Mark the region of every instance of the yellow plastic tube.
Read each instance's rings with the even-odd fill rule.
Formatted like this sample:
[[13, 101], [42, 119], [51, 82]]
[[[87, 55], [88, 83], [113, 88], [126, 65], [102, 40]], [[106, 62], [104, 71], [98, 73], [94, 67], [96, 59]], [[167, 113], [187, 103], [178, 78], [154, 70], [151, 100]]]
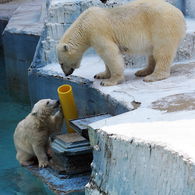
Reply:
[[68, 131], [68, 133], [75, 133], [75, 132], [69, 125], [69, 120], [72, 119], [78, 118], [78, 115], [74, 98], [72, 88], [70, 85], [63, 85], [59, 87], [57, 91], [59, 96], [62, 108], [65, 120]]

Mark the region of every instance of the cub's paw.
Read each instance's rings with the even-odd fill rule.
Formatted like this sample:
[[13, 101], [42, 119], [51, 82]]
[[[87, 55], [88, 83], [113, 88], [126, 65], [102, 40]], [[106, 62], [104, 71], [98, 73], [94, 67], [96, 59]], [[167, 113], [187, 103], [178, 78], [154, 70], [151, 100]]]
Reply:
[[48, 161], [41, 161], [43, 162], [39, 162], [39, 168], [44, 168], [48, 166]]
[[61, 112], [63, 112], [61, 104], [60, 103], [58, 110]]
[[28, 161], [24, 162], [20, 162], [20, 165], [26, 167], [34, 164], [34, 161]]
[[52, 155], [49, 153], [47, 153], [47, 156], [49, 160], [52, 159]]
[[95, 79], [109, 79], [110, 78], [110, 74], [106, 72], [102, 72], [94, 76]]
[[60, 103], [59, 108], [58, 110], [60, 111], [58, 111], [60, 116], [63, 118], [64, 118], [64, 115], [61, 104]]

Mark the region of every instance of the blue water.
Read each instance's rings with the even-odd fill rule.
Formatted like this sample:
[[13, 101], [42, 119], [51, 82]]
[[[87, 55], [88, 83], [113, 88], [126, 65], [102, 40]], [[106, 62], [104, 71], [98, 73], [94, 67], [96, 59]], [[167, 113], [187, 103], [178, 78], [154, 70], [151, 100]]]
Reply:
[[13, 97], [10, 97], [7, 88], [5, 68], [3, 57], [2, 50], [0, 50], [0, 195], [54, 195], [54, 193], [50, 191], [44, 183], [42, 183], [40, 179], [32, 174], [27, 168], [21, 167], [15, 157], [16, 155], [16, 151], [14, 145], [13, 138], [13, 134], [18, 122], [22, 120], [29, 113], [31, 109], [29, 104], [22, 102], [20, 102]]

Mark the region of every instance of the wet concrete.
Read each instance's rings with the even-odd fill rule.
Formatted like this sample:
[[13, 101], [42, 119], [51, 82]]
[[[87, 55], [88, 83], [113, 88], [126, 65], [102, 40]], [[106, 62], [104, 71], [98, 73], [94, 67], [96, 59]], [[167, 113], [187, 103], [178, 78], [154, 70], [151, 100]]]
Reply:
[[[187, 111], [194, 110], [195, 108], [195, 92], [183, 93], [179, 93], [179, 90], [178, 93], [164, 97], [152, 102], [149, 108], [156, 109], [162, 111], [169, 112], [167, 113], [182, 111]], [[172, 67], [171, 72], [171, 77], [175, 78], [175, 82], [182, 82], [182, 79], [179, 79], [179, 77], [184, 77], [184, 79], [188, 79], [193, 78], [195, 77], [194, 73], [195, 69], [195, 62], [190, 62], [192, 63], [184, 64], [177, 64]], [[177, 79], [178, 77], [178, 81]]]
[[191, 92], [193, 93], [185, 93], [177, 94], [165, 97], [156, 101], [151, 103], [151, 108], [154, 109], [161, 110], [159, 111], [173, 112], [194, 110], [195, 108], [195, 92]]

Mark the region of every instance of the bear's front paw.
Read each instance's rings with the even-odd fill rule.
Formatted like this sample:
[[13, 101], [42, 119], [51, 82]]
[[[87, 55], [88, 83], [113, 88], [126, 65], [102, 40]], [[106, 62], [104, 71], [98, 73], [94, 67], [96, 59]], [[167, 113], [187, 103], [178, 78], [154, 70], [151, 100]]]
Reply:
[[106, 79], [104, 80], [99, 84], [102, 86], [113, 86], [118, 84], [118, 82], [116, 81], [111, 81], [110, 79]]
[[168, 78], [170, 75], [170, 73], [164, 72], [160, 74], [158, 74], [154, 73], [145, 77], [144, 80], [146, 82], [151, 82], [158, 81]]
[[43, 161], [39, 163], [39, 168], [44, 168], [48, 166], [48, 161]]
[[143, 69], [138, 71], [134, 74], [137, 75], [135, 76], [142, 77], [152, 74], [152, 70], [147, 69]]
[[106, 72], [102, 72], [94, 76], [95, 79], [109, 79], [110, 78], [110, 74]]

